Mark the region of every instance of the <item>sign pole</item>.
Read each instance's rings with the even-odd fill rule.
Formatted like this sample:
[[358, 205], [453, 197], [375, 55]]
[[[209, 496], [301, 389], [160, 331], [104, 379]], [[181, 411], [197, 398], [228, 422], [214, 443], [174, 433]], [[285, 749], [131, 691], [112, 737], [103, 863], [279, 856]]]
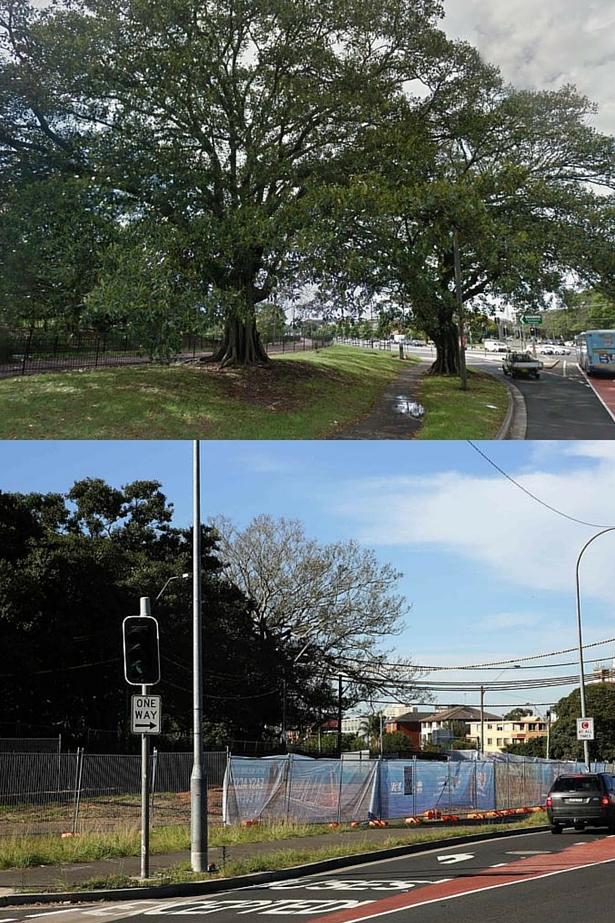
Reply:
[[[141, 853], [140, 876], [142, 880], [149, 878], [149, 735], [142, 732], [141, 737]], [[150, 616], [150, 601], [148, 597], [140, 597], [140, 615]], [[148, 685], [141, 685], [142, 696], [146, 697], [148, 692]]]

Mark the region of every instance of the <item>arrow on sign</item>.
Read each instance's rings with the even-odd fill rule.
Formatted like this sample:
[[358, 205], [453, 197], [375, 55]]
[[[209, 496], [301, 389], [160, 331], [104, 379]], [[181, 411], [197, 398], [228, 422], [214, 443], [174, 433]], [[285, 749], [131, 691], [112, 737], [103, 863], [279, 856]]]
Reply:
[[451, 864], [472, 859], [474, 858], [474, 854], [451, 854], [453, 855], [438, 856], [437, 858], [439, 862], [446, 864]]
[[148, 722], [150, 723], [140, 724], [135, 723], [134, 725], [135, 729], [146, 728], [152, 729], [153, 728], [157, 725], [153, 722]]

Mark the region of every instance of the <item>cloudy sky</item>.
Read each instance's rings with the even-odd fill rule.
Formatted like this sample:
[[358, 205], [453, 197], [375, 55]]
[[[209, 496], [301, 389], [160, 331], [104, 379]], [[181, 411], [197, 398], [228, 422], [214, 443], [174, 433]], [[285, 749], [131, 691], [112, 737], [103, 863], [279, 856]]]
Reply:
[[615, 6], [612, 0], [444, 0], [446, 15], [444, 27], [450, 37], [468, 40], [479, 49], [485, 59], [500, 66], [505, 79], [519, 87], [547, 89], [556, 89], [567, 83], [574, 83], [578, 89], [599, 104], [600, 110], [595, 119], [596, 127], [605, 132], [615, 133]]
[[[412, 606], [404, 633], [393, 642], [397, 651], [423, 665], [463, 665], [521, 658], [575, 647], [577, 642], [574, 579], [575, 561], [583, 544], [603, 526], [615, 524], [615, 445], [608, 443], [480, 443], [480, 448], [519, 483], [550, 505], [591, 525], [579, 524], [554, 514], [494, 470], [469, 444], [461, 442], [208, 442], [203, 444], [204, 515], [224, 514], [244, 525], [260, 512], [302, 520], [308, 534], [324, 542], [355, 537], [404, 573], [401, 589]], [[157, 478], [175, 505], [177, 523], [189, 523], [191, 514], [191, 444], [171, 442], [4, 442], [0, 447], [0, 490], [67, 490], [77, 477], [100, 476], [117, 485], [138, 478]], [[582, 561], [581, 578], [585, 643], [615, 637], [614, 533], [595, 540]], [[487, 693], [489, 706], [553, 703], [570, 688]], [[526, 672], [511, 665], [501, 679], [575, 674], [575, 653], [539, 661], [540, 669]], [[614, 643], [598, 647], [586, 656], [609, 664], [615, 654]], [[495, 681], [498, 671], [471, 673], [452, 672], [449, 677]], [[464, 694], [438, 694], [439, 702], [464, 701]], [[475, 705], [479, 695], [468, 693], [465, 702]], [[563, 665], [549, 670], [541, 665], [555, 662]]]

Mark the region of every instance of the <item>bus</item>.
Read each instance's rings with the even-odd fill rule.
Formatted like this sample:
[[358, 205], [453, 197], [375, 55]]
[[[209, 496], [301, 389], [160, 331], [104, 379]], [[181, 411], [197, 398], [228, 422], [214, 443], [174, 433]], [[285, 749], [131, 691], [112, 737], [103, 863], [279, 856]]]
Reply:
[[590, 376], [598, 374], [602, 374], [615, 377], [615, 330], [589, 330], [579, 334], [576, 339], [577, 360], [580, 368]]

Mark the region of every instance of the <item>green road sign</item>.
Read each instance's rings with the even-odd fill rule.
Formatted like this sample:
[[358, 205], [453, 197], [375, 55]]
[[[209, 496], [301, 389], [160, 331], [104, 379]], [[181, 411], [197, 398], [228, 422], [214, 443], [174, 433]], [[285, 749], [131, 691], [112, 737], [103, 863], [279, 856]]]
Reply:
[[540, 315], [522, 315], [520, 318], [520, 322], [527, 325], [538, 326], [542, 325], [543, 321], [543, 317]]

